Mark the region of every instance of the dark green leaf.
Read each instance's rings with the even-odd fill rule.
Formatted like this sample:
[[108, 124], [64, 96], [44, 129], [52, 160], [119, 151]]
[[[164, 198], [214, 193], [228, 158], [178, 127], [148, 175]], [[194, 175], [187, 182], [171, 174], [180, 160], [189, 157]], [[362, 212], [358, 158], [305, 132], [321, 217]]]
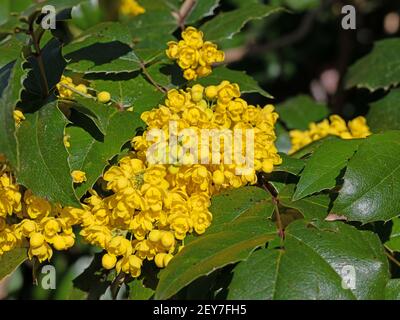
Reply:
[[[53, 89], [60, 80], [66, 66], [66, 62], [61, 53], [62, 42], [54, 38], [46, 44], [42, 50], [42, 59], [47, 82], [47, 85], [50, 90]], [[28, 74], [28, 78], [24, 84], [27, 90], [37, 96], [41, 97], [45, 91], [45, 88], [42, 87], [41, 76], [41, 72], [38, 59], [33, 56], [28, 59], [30, 70]]]
[[202, 0], [200, 1], [196, 1], [194, 7], [188, 16], [186, 20], [187, 24], [192, 24], [205, 17], [207, 17], [213, 15], [214, 11], [219, 5], [220, 0]]
[[363, 222], [367, 222], [383, 220], [389, 220], [400, 213], [400, 194], [398, 191], [400, 188], [400, 131], [389, 131], [385, 133], [373, 135], [367, 138], [359, 147], [358, 151], [349, 162], [344, 177], [344, 183], [341, 189], [332, 209], [332, 213], [344, 215], [350, 219]]
[[389, 248], [391, 250], [396, 252], [400, 252], [400, 219], [397, 217], [392, 220], [393, 223], [391, 231], [389, 240], [385, 243], [385, 246]]
[[138, 279], [136, 278], [128, 284], [129, 290], [129, 299], [132, 300], [149, 300], [154, 294], [154, 290], [150, 289], [152, 288], [145, 287], [143, 283], [143, 279]]
[[146, 80], [142, 74], [140, 74], [135, 77], [130, 77], [125, 79], [105, 80], [96, 80], [91, 82], [91, 87], [97, 91], [106, 91], [110, 92], [113, 101], [114, 101], [119, 105], [125, 107], [134, 107], [134, 111], [140, 114], [143, 112], [151, 109], [157, 107], [162, 100], [164, 94]]
[[107, 272], [102, 266], [101, 259], [103, 254], [100, 253], [95, 254], [92, 262], [86, 270], [81, 274], [73, 280], [74, 288], [74, 295], [71, 297], [79, 297], [81, 300], [85, 295], [88, 300], [98, 300], [104, 293], [108, 287], [111, 283], [107, 276]]
[[292, 200], [295, 189], [295, 185], [289, 184], [282, 188], [279, 192], [279, 196], [280, 204], [288, 208], [296, 209], [303, 215], [305, 219], [310, 220], [320, 220], [325, 219], [328, 214], [330, 201], [331, 201], [329, 194], [321, 194], [309, 196], [299, 200], [295, 201]]
[[82, 34], [70, 44], [63, 48], [63, 52], [66, 58], [69, 62], [67, 68], [70, 70], [86, 74], [97, 73], [109, 73], [132, 72], [140, 69], [140, 59], [130, 46], [133, 44], [129, 28], [125, 25], [115, 22], [107, 22], [95, 26], [89, 29]]
[[[359, 231], [355, 228], [342, 223], [321, 223], [317, 225], [312, 225], [302, 221], [298, 221], [292, 224], [287, 230], [283, 249], [262, 249], [253, 253], [246, 261], [239, 264], [234, 270], [233, 278], [229, 288], [228, 299], [307, 299], [327, 299], [331, 300], [352, 299], [383, 299], [385, 295], [385, 287], [389, 277], [388, 263], [378, 237], [373, 233], [366, 231]], [[350, 289], [343, 287], [345, 276], [353, 268], [355, 277], [354, 287]]]
[[400, 279], [390, 279], [386, 287], [385, 296], [385, 300], [400, 300]]
[[205, 86], [212, 85], [217, 85], [226, 80], [239, 85], [242, 93], [258, 93], [268, 98], [273, 98], [270, 94], [261, 88], [259, 86], [255, 80], [244, 72], [240, 71], [232, 70], [225, 67], [218, 67], [213, 70], [212, 74], [204, 78], [200, 78], [195, 82]]
[[262, 188], [254, 187], [249, 187], [251, 186], [227, 191], [212, 197], [212, 204], [209, 211], [213, 213], [213, 223], [207, 231], [208, 233], [222, 230], [226, 224], [236, 221], [240, 218], [252, 216], [264, 217], [266, 219], [272, 216], [274, 209], [271, 198], [271, 195]]
[[66, 206], [81, 206], [74, 193], [70, 169], [68, 163], [68, 154], [63, 143], [65, 125], [67, 124], [67, 120], [57, 107], [57, 102], [53, 102], [48, 103], [38, 111], [32, 114], [26, 114], [26, 120], [22, 122], [17, 134], [18, 140], [18, 145], [19, 165], [17, 171], [17, 179], [19, 183], [32, 190], [35, 195], [45, 198], [54, 203], [59, 203]]
[[137, 127], [143, 126], [138, 114], [126, 111], [121, 112], [109, 106], [109, 110], [105, 113], [109, 116], [103, 119], [103, 128], [105, 133], [104, 137], [96, 137], [92, 135], [87, 131], [80, 127], [71, 126], [67, 128], [67, 133], [70, 137], [70, 142], [71, 146], [68, 150], [70, 154], [69, 163], [72, 170], [80, 170], [86, 173], [87, 181], [77, 186], [75, 191], [78, 197], [82, 197], [94, 184], [102, 174], [104, 169], [108, 165], [108, 161], [120, 152], [123, 145], [135, 136]]
[[216, 42], [225, 39], [230, 39], [243, 28], [246, 23], [252, 20], [260, 19], [284, 10], [282, 7], [267, 5], [256, 3], [253, 3], [236, 10], [221, 13], [211, 20], [205, 23], [201, 28], [205, 35], [205, 40]]
[[295, 201], [323, 190], [334, 188], [338, 182], [337, 179], [346, 165], [349, 159], [353, 156], [362, 140], [357, 139], [355, 140], [333, 140], [327, 141], [320, 145], [306, 162], [305, 167], [300, 176], [293, 199]]
[[13, 112], [17, 104], [20, 100], [21, 93], [23, 89], [23, 83], [26, 77], [26, 74], [22, 66], [23, 62], [22, 58], [18, 58], [11, 69], [12, 65], [8, 65], [0, 70], [1, 87], [0, 110], [0, 153], [5, 155], [14, 168], [18, 167], [17, 147], [15, 122], [13, 116]]
[[264, 218], [254, 217], [247, 217], [239, 220], [231, 225], [231, 228], [227, 227], [222, 231], [201, 236], [184, 247], [172, 260], [166, 269], [160, 273], [160, 281], [156, 290], [155, 298], [160, 300], [169, 298], [193, 281], [202, 276], [207, 275], [215, 270], [239, 261], [245, 260], [255, 248], [262, 246], [268, 241], [273, 239], [276, 234], [275, 226]]
[[400, 129], [400, 89], [392, 89], [389, 94], [382, 99], [376, 102], [371, 104], [369, 112], [367, 116], [367, 121], [368, 125], [372, 131], [376, 133], [383, 132], [389, 130]]
[[19, 40], [14, 36], [8, 36], [8, 37], [1, 41], [0, 44], [1, 55], [0, 56], [0, 69], [2, 68], [9, 63], [13, 61], [15, 61], [15, 59], [21, 55], [21, 50], [22, 42]]
[[303, 160], [299, 159], [293, 158], [283, 153], [279, 153], [282, 159], [282, 164], [278, 166], [274, 167], [274, 171], [277, 172], [286, 172], [295, 175], [299, 175], [302, 170], [303, 170], [305, 163]]
[[400, 49], [400, 38], [391, 38], [376, 42], [374, 48], [370, 53], [359, 60], [353, 65], [349, 69], [347, 76], [346, 84], [347, 88], [355, 87], [360, 88], [366, 88], [372, 91], [382, 88], [386, 90], [393, 86], [400, 84], [400, 59], [397, 53]]
[[329, 110], [325, 104], [316, 102], [310, 97], [306, 95], [299, 95], [284, 102], [278, 105], [277, 105], [276, 109], [280, 116], [280, 118], [286, 125], [289, 129], [293, 129], [306, 130], [311, 122], [317, 122], [325, 118], [329, 115]]
[[13, 250], [3, 254], [0, 258], [0, 281], [10, 274], [24, 262], [27, 258], [27, 249], [25, 248], [15, 248]]

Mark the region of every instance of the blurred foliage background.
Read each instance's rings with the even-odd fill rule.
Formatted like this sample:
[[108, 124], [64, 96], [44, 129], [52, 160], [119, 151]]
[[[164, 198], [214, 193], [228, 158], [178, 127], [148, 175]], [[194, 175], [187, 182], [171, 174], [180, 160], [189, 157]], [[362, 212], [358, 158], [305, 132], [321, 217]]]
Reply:
[[[388, 0], [357, 0], [351, 1], [329, 0], [270, 0], [263, 3], [285, 6], [288, 10], [264, 20], [254, 21], [246, 25], [242, 31], [231, 39], [223, 43], [222, 47], [226, 53], [227, 62], [232, 69], [245, 70], [256, 79], [263, 88], [276, 98], [272, 101], [267, 101], [258, 95], [251, 95], [246, 98], [253, 103], [264, 104], [268, 102], [279, 103], [300, 95], [308, 95], [318, 102], [325, 103], [331, 112], [342, 115], [346, 119], [367, 114], [370, 103], [382, 97], [386, 93], [378, 90], [372, 94], [366, 90], [344, 89], [344, 81], [348, 67], [371, 50], [375, 40], [399, 36], [400, 28], [400, 1]], [[0, 298], [19, 299], [67, 299], [72, 292], [72, 280], [88, 266], [95, 252], [86, 245], [78, 241], [77, 245], [66, 253], [57, 252], [51, 261], [57, 272], [57, 290], [45, 290], [38, 286], [33, 285], [33, 271], [35, 267], [29, 262], [25, 263], [9, 277], [0, 283]], [[102, 21], [115, 19], [115, 1], [95, 1], [91, 0], [74, 9], [72, 21], [66, 22], [55, 32], [68, 40], [86, 29]], [[357, 30], [345, 30], [341, 28], [342, 7], [349, 4], [355, 6], [357, 14]], [[242, 7], [259, 0], [222, 0], [215, 13]], [[281, 149], [285, 149], [285, 138], [280, 139]], [[37, 271], [38, 284], [44, 275]], [[25, 6], [32, 1], [18, 0]], [[103, 298], [111, 298], [107, 291]], [[2, 18], [0, 6], [0, 23]]]

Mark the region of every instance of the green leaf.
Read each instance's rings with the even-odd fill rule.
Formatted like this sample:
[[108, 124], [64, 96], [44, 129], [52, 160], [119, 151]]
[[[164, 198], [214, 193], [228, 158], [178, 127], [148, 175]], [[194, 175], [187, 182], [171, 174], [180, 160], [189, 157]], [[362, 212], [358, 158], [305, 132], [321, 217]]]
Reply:
[[317, 122], [325, 118], [329, 115], [329, 110], [325, 104], [316, 102], [310, 97], [306, 95], [300, 95], [287, 100], [279, 105], [277, 105], [276, 109], [280, 116], [280, 120], [284, 122], [289, 129], [293, 129], [306, 130], [311, 122]]
[[385, 243], [385, 246], [391, 250], [396, 252], [400, 252], [400, 219], [397, 217], [392, 220], [393, 223], [391, 231], [389, 240]]
[[133, 43], [129, 28], [125, 25], [115, 22], [105, 22], [89, 29], [84, 32], [70, 44], [64, 47], [63, 53], [69, 62], [67, 68], [72, 71], [86, 74], [99, 73], [110, 73], [133, 72], [141, 69], [141, 60], [146, 63], [151, 60], [142, 59], [130, 48]]
[[[389, 277], [388, 263], [378, 237], [373, 233], [366, 231], [360, 231], [343, 223], [321, 223], [317, 225], [312, 225], [299, 220], [288, 227], [283, 249], [261, 249], [255, 252], [244, 262], [239, 263], [234, 269], [232, 281], [228, 289], [228, 299], [269, 299], [282, 300], [303, 299], [307, 300], [382, 299], [385, 295], [385, 287]], [[342, 284], [343, 277], [347, 272], [346, 267], [355, 270], [355, 289], [346, 289]]]
[[219, 5], [220, 0], [202, 0], [200, 1], [196, 1], [194, 7], [186, 19], [186, 23], [190, 25], [206, 17], [212, 16], [214, 13], [214, 11]]
[[388, 283], [387, 284], [385, 294], [385, 300], [400, 300], [400, 279], [390, 279]]
[[104, 113], [108, 116], [103, 119], [103, 127], [105, 135], [101, 137], [95, 135], [78, 126], [72, 126], [67, 128], [66, 133], [70, 136], [70, 140], [71, 147], [67, 149], [70, 154], [69, 163], [72, 170], [80, 170], [86, 173], [87, 181], [77, 186], [75, 192], [80, 199], [95, 183], [102, 174], [105, 167], [109, 164], [109, 160], [119, 153], [123, 145], [135, 136], [136, 131], [142, 124], [138, 114], [126, 111], [119, 111], [109, 106], [109, 110]]
[[373, 132], [377, 133], [396, 129], [400, 129], [400, 89], [392, 89], [389, 94], [382, 99], [376, 102], [371, 104], [369, 112], [367, 116], [367, 121], [368, 125]]
[[112, 282], [108, 279], [107, 272], [102, 266], [101, 260], [103, 253], [96, 253], [91, 263], [88, 268], [84, 270], [85, 271], [72, 281], [74, 286], [72, 298], [76, 297], [82, 300], [85, 295], [87, 300], [98, 300], [104, 293], [111, 283]]
[[[44, 62], [44, 69], [46, 77], [48, 89], [52, 90], [60, 80], [63, 73], [65, 69], [66, 62], [61, 53], [62, 43], [58, 39], [52, 38], [42, 49], [42, 58]], [[41, 78], [41, 72], [39, 62], [37, 58], [31, 55], [28, 59], [30, 69], [26, 80], [24, 84], [27, 91], [39, 97], [42, 97], [44, 92], [45, 88], [42, 87]]]
[[252, 3], [239, 9], [227, 12], [220, 13], [219, 15], [204, 24], [201, 29], [204, 33], [206, 40], [216, 42], [226, 39], [230, 39], [244, 27], [246, 23], [252, 20], [260, 19], [284, 10], [282, 7], [267, 5], [256, 3]]
[[362, 88], [366, 88], [371, 91], [374, 91], [382, 88], [386, 90], [400, 83], [400, 59], [397, 53], [400, 49], [400, 38], [391, 38], [376, 42], [374, 48], [370, 53], [359, 60], [353, 65], [349, 69], [346, 79], [346, 87], [349, 88], [353, 87]]
[[284, 2], [289, 8], [293, 10], [300, 11], [309, 10], [319, 6], [320, 5], [320, 1], [316, 0], [284, 0]]
[[212, 73], [208, 76], [203, 78], [198, 79], [196, 82], [204, 86], [217, 85], [221, 83], [222, 81], [227, 80], [233, 83], [237, 83], [239, 85], [241, 93], [258, 93], [267, 98], [273, 98], [270, 94], [261, 88], [260, 88], [258, 84], [252, 77], [248, 75], [243, 71], [238, 71], [229, 69], [225, 67], [219, 67], [214, 69]]
[[143, 279], [140, 279], [136, 278], [128, 284], [129, 290], [129, 299], [132, 300], [149, 300], [154, 294], [154, 290], [145, 286], [143, 283]]
[[19, 40], [14, 36], [9, 36], [0, 42], [0, 49], [2, 54], [0, 56], [0, 69], [2, 68], [9, 63], [13, 61], [18, 57], [21, 55], [21, 50], [22, 42]]
[[91, 87], [97, 91], [107, 91], [111, 94], [112, 100], [116, 102], [117, 104], [126, 108], [132, 106], [134, 107], [134, 111], [140, 114], [145, 111], [147, 111], [158, 106], [158, 104], [162, 101], [164, 94], [146, 80], [142, 74], [140, 74], [134, 77], [130, 76], [123, 78], [117, 78], [110, 80], [99, 80], [91, 81]]
[[329, 206], [331, 201], [329, 194], [321, 194], [309, 196], [299, 200], [295, 201], [292, 200], [295, 189], [295, 185], [291, 184], [288, 184], [281, 189], [279, 193], [279, 200], [281, 205], [288, 208], [296, 209], [303, 215], [306, 220], [322, 220], [326, 218], [328, 214], [329, 210]]
[[17, 104], [20, 100], [22, 89], [23, 91], [23, 83], [26, 78], [26, 74], [23, 68], [23, 62], [22, 58], [18, 58], [11, 70], [11, 65], [6, 66], [0, 70], [1, 87], [0, 110], [0, 153], [5, 155], [14, 168], [18, 167], [18, 163], [17, 146], [15, 122], [13, 116], [13, 112]]
[[167, 48], [166, 43], [171, 40], [175, 39], [171, 34], [177, 29], [178, 25], [176, 20], [171, 13], [174, 9], [165, 2], [167, 1], [141, 0], [140, 3], [146, 10], [145, 14], [140, 15], [127, 21], [127, 25], [131, 32], [133, 40], [135, 44], [134, 49], [137, 55], [139, 55], [144, 61], [150, 61], [160, 56], [164, 55], [165, 49]]
[[73, 7], [71, 13], [72, 23], [82, 29], [86, 29], [97, 24], [101, 23], [102, 20], [105, 20], [104, 13], [101, 9], [99, 1], [92, 1], [88, 0], [83, 2], [78, 5]]
[[390, 131], [385, 133], [373, 135], [367, 138], [359, 147], [358, 151], [349, 162], [344, 177], [344, 183], [341, 189], [332, 209], [332, 213], [344, 215], [350, 219], [356, 221], [367, 222], [391, 219], [400, 213], [400, 194], [398, 191], [400, 188], [400, 166], [399, 162], [400, 154], [400, 131]]
[[282, 164], [278, 166], [274, 167], [274, 172], [286, 172], [295, 175], [299, 175], [300, 173], [303, 169], [305, 165], [305, 164], [304, 160], [300, 159], [293, 158], [283, 153], [279, 153], [279, 154], [282, 159]]
[[70, 169], [68, 163], [68, 154], [63, 143], [64, 131], [67, 120], [58, 108], [56, 100], [48, 103], [38, 111], [32, 114], [25, 114], [26, 120], [23, 121], [17, 133], [18, 141], [18, 145], [19, 165], [17, 169], [17, 179], [19, 183], [32, 190], [35, 195], [45, 198], [54, 203], [59, 203], [65, 206], [81, 206], [74, 193]]
[[333, 140], [337, 140], [341, 139], [336, 136], [328, 136], [324, 138], [319, 140], [314, 141], [292, 154], [291, 153], [291, 157], [299, 159], [308, 157], [309, 156], [321, 145], [327, 141]]
[[11, 251], [5, 253], [1, 256], [0, 257], [0, 281], [9, 275], [23, 263], [27, 258], [27, 249], [25, 248], [16, 248]]
[[92, 120], [103, 135], [107, 134], [106, 133], [107, 127], [109, 123], [109, 119], [111, 111], [116, 111], [112, 106], [100, 103], [92, 99], [78, 96], [73, 99], [77, 102], [71, 107], [84, 114]]
[[361, 139], [357, 139], [353, 140], [333, 140], [327, 141], [319, 146], [312, 155], [306, 162], [305, 167], [300, 176], [293, 199], [295, 201], [310, 195], [327, 189], [331, 189], [335, 187], [338, 181], [337, 180], [348, 161], [354, 154], [362, 141]]
[[289, 133], [280, 122], [277, 122], [275, 128], [276, 135], [277, 137], [275, 143], [276, 146], [279, 151], [280, 152], [284, 153], [288, 153], [290, 151], [291, 147], [291, 140], [289, 134]]
[[266, 219], [272, 216], [274, 209], [271, 198], [271, 195], [262, 188], [251, 186], [226, 191], [218, 195], [213, 196], [210, 211], [213, 215], [213, 219], [212, 224], [206, 232], [209, 233], [222, 230], [227, 223], [231, 223], [241, 218], [254, 216], [263, 217]]
[[276, 235], [276, 231], [275, 226], [264, 218], [254, 217], [247, 217], [239, 220], [235, 223], [231, 223], [231, 228], [227, 225], [223, 231], [201, 236], [184, 247], [171, 261], [169, 265], [160, 274], [160, 280], [155, 295], [155, 299], [161, 300], [169, 298], [175, 294], [190, 283], [202, 276], [207, 275], [215, 270], [239, 261], [246, 260], [252, 251], [256, 248], [262, 246], [268, 241], [273, 239]]

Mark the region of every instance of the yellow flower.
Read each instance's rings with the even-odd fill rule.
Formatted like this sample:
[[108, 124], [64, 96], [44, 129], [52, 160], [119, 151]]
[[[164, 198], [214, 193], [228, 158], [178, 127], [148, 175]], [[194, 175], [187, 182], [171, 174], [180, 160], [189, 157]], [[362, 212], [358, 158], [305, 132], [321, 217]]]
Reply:
[[134, 0], [121, 0], [121, 5], [120, 3], [119, 11], [122, 15], [131, 16], [136, 16], [145, 13], [145, 9], [141, 6], [140, 6], [138, 2]]
[[18, 127], [25, 118], [24, 113], [23, 115], [22, 111], [18, 110], [14, 110], [13, 115], [15, 122], [16, 126]]
[[291, 154], [311, 143], [326, 137], [330, 135], [337, 136], [343, 139], [365, 138], [371, 134], [365, 118], [360, 116], [346, 123], [339, 115], [331, 115], [328, 120], [326, 119], [318, 123], [310, 123], [309, 129], [304, 131], [296, 130], [292, 130], [290, 133], [292, 147], [289, 153]]
[[196, 28], [192, 27], [187, 27], [182, 33], [181, 35], [183, 39], [187, 45], [197, 49], [201, 48], [203, 45], [203, 33], [202, 31], [198, 31]]
[[74, 183], [80, 184], [86, 181], [87, 180], [86, 175], [86, 173], [82, 171], [78, 170], [73, 170], [71, 174]]
[[100, 103], [104, 103], [104, 104], [108, 103], [111, 99], [111, 95], [110, 93], [106, 91], [102, 91], [97, 94], [97, 98]]
[[203, 33], [195, 28], [190, 26], [183, 31], [181, 35], [183, 40], [178, 42], [172, 41], [168, 42], [166, 52], [167, 57], [173, 60], [176, 60], [178, 64], [184, 71], [183, 75], [186, 80], [194, 80], [200, 77], [204, 77], [208, 75], [212, 72], [212, 65], [215, 63], [224, 61], [224, 52], [217, 49], [217, 45], [209, 41], [203, 41]]

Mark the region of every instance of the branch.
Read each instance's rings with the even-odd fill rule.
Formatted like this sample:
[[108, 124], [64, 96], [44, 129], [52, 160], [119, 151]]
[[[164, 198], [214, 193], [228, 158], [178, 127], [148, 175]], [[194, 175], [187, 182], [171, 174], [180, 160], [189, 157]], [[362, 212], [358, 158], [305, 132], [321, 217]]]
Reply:
[[283, 226], [280, 213], [279, 207], [279, 203], [278, 194], [273, 186], [267, 181], [266, 181], [264, 176], [262, 176], [263, 180], [262, 185], [266, 191], [270, 193], [272, 197], [272, 201], [274, 205], [276, 221], [278, 229], [278, 234], [281, 240], [281, 245], [283, 245], [283, 241], [285, 237], [284, 227]]
[[146, 77], [157, 89], [158, 90], [164, 94], [168, 91], [167, 89], [157, 83], [148, 72], [145, 63], [141, 62], [140, 62], [141, 69], [143, 73]]
[[321, 4], [318, 8], [308, 12], [303, 18], [298, 27], [293, 31], [287, 34], [280, 37], [276, 40], [266, 44], [261, 45], [259, 44], [248, 43], [243, 47], [236, 48], [228, 50], [225, 55], [225, 59], [224, 63], [230, 63], [239, 61], [243, 58], [248, 55], [255, 55], [271, 51], [287, 46], [294, 44], [302, 40], [309, 33], [313, 26], [316, 18], [323, 10], [326, 6], [332, 2], [332, 0], [327, 0]]
[[190, 13], [198, 0], [185, 0], [178, 12], [173, 12], [173, 16], [177, 19], [178, 24], [182, 31], [185, 27], [185, 21], [187, 17]]
[[33, 45], [35, 49], [35, 51], [34, 55], [38, 63], [40, 74], [41, 86], [43, 91], [42, 94], [45, 99], [49, 94], [48, 80], [47, 79], [45, 68], [42, 56], [42, 52], [40, 46], [40, 41], [45, 31], [45, 30], [41, 29], [38, 33], [37, 36], [34, 29], [33, 28], [33, 22], [29, 27], [28, 33], [31, 37]]

